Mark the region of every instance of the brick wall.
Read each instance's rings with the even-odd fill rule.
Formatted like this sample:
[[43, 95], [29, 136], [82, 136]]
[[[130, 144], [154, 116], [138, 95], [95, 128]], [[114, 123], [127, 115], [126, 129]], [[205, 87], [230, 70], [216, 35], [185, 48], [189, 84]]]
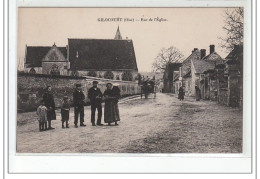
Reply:
[[[83, 92], [87, 98], [87, 94], [89, 88], [92, 87], [92, 81], [95, 80], [100, 81], [98, 86], [103, 93], [106, 88], [106, 84], [109, 82], [114, 83], [118, 83], [121, 90], [121, 96], [139, 94], [140, 92], [140, 88], [137, 82], [130, 82], [115, 80], [110, 80], [97, 78], [87, 77], [82, 77], [60, 76], [53, 76], [42, 74], [35, 74], [19, 73], [17, 79], [17, 85], [18, 111], [30, 111], [35, 110], [38, 105], [40, 100], [41, 100], [47, 86], [48, 85], [52, 86], [52, 92], [54, 96], [55, 103], [57, 107], [60, 107], [62, 103], [62, 100], [65, 95], [69, 97], [69, 98], [72, 103], [72, 95], [75, 89], [75, 84], [79, 83], [83, 85], [82, 86]], [[84, 101], [87, 103], [90, 101], [87, 99]]]

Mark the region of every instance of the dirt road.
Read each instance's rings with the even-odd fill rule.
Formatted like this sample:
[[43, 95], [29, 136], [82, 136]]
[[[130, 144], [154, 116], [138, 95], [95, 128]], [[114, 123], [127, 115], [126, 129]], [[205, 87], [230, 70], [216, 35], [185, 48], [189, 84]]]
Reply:
[[90, 107], [85, 107], [85, 119], [86, 127], [73, 128], [73, 108], [70, 112], [70, 129], [61, 129], [60, 112], [57, 110], [57, 120], [53, 122], [54, 130], [38, 132], [38, 126], [37, 117], [35, 112], [18, 114], [17, 137], [17, 152], [26, 153], [124, 153], [218, 153], [222, 152], [229, 153], [236, 153], [242, 151], [242, 111], [236, 108], [230, 108], [219, 105], [215, 102], [207, 101], [196, 101], [191, 96], [180, 102], [175, 95], [171, 94], [157, 94], [156, 98], [143, 99], [137, 98], [129, 100], [125, 100], [119, 104], [121, 120], [118, 126], [90, 126]]

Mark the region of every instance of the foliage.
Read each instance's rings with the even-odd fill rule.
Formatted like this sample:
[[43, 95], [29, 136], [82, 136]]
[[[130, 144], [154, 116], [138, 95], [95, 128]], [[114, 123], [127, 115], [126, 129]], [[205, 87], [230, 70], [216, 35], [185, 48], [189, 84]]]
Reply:
[[107, 79], [114, 79], [114, 75], [113, 72], [109, 71], [106, 71], [104, 75], [104, 78]]
[[87, 76], [97, 77], [97, 73], [94, 71], [89, 71], [87, 74]]
[[135, 78], [135, 80], [138, 80], [138, 84], [141, 84], [142, 80], [142, 76], [139, 72]]
[[122, 80], [125, 81], [133, 81], [133, 77], [131, 72], [127, 71], [125, 71], [122, 75]]

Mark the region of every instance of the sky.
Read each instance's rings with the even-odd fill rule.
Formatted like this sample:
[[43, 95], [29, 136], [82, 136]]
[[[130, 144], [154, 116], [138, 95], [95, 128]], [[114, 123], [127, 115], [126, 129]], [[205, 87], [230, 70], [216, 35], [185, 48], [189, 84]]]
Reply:
[[[152, 63], [159, 52], [161, 48], [166, 48], [173, 46], [180, 50], [186, 58], [189, 56], [194, 48], [205, 49], [207, 55], [209, 52], [209, 45], [215, 45], [215, 51], [225, 59], [227, 51], [219, 46], [221, 41], [217, 38], [226, 35], [222, 27], [224, 24], [224, 12], [225, 8], [18, 8], [18, 29], [17, 54], [18, 64], [22, 63], [24, 59], [26, 45], [31, 46], [51, 46], [55, 43], [58, 46], [66, 46], [68, 43], [68, 38], [112, 39], [114, 38], [118, 25], [123, 39], [132, 39], [133, 41], [138, 68], [140, 72], [145, 72], [152, 71]], [[99, 21], [100, 18], [122, 18], [121, 21]], [[159, 22], [155, 19], [162, 19], [167, 20]], [[127, 18], [135, 21], [123, 21]], [[141, 19], [148, 19], [148, 21], [141, 21]]]

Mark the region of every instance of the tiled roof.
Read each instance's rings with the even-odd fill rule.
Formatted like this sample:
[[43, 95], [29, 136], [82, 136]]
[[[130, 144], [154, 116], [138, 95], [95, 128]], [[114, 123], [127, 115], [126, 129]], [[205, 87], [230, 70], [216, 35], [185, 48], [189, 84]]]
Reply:
[[69, 56], [70, 64], [72, 70], [86, 70], [90, 69], [101, 70], [113, 70], [117, 69], [126, 70], [130, 69], [131, 70], [137, 70], [137, 66], [135, 54], [132, 40], [114, 40], [108, 39], [110, 40], [102, 39], [68, 39]]
[[218, 63], [218, 64], [223, 62], [225, 60], [223, 59], [222, 59], [220, 55], [219, 55], [215, 52], [214, 52], [210, 54], [201, 59], [201, 60], [208, 61], [213, 61]]
[[225, 61], [215, 52], [212, 53], [206, 56], [200, 60], [194, 59], [192, 59], [192, 61], [195, 71], [195, 73], [203, 73], [203, 72], [208, 70], [212, 70], [214, 69], [216, 65], [221, 64]]
[[173, 73], [173, 81], [175, 81], [179, 79], [179, 70], [176, 74], [176, 72]]
[[212, 69], [216, 68], [215, 67], [215, 62], [202, 60], [197, 60], [193, 59], [192, 62], [193, 65], [195, 70], [195, 73], [202, 73], [207, 70]]
[[[28, 65], [28, 67], [41, 67], [42, 65], [42, 61], [43, 59], [52, 47], [53, 46], [27, 46], [26, 53], [26, 63], [24, 63]], [[58, 48], [64, 56], [66, 59], [67, 55], [67, 51], [66, 47], [58, 47]]]
[[184, 75], [183, 78], [187, 78], [191, 77], [191, 71], [190, 71]]
[[239, 64], [241, 63], [242, 65], [243, 61], [243, 45], [239, 46], [237, 46], [227, 55], [226, 59], [227, 63], [232, 60], [233, 61]]

